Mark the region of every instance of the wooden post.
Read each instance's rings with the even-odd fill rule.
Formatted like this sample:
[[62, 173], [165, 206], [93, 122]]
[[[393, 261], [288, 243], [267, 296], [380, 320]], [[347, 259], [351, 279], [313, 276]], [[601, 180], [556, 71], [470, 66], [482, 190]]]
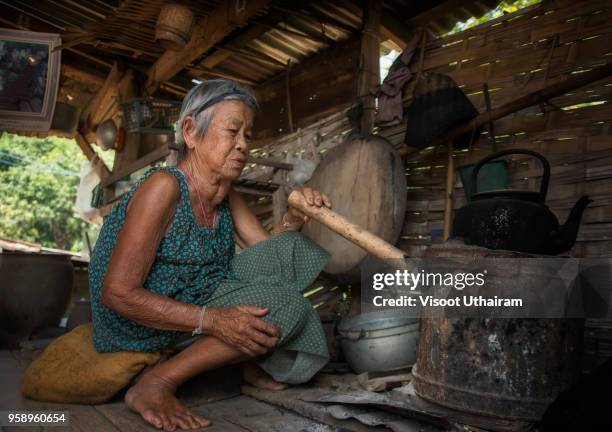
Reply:
[[[127, 133], [125, 139], [125, 144], [123, 149], [115, 153], [114, 171], [118, 171], [129, 164], [135, 161], [138, 157], [140, 146], [140, 133]], [[125, 102], [138, 96], [137, 93], [133, 70], [128, 70], [118, 85], [118, 96], [120, 102]]]
[[292, 133], [294, 132], [294, 128], [292, 110], [291, 96], [290, 85], [290, 78], [292, 65], [291, 60], [288, 60], [286, 73], [285, 76], [286, 105], [289, 132]]
[[[90, 162], [96, 155], [96, 153], [91, 146], [91, 145], [81, 133], [77, 132], [75, 135], [75, 139], [80, 148]], [[102, 181], [110, 175], [110, 172], [104, 163], [102, 166]]]
[[454, 197], [454, 193], [455, 173], [453, 155], [453, 141], [449, 141], [447, 145], [447, 165], [446, 180], [445, 203], [443, 234], [444, 241], [447, 241], [450, 237], [452, 232]]
[[376, 102], [373, 92], [375, 88], [380, 82], [380, 66], [379, 62], [380, 52], [379, 30], [382, 0], [367, 0], [367, 7], [364, 9], [360, 56], [360, 68], [358, 82], [358, 98], [363, 106], [363, 113], [361, 121], [361, 133], [366, 134], [371, 133], [374, 125]]
[[273, 182], [280, 184], [279, 188], [272, 193], [272, 197], [273, 227], [282, 222], [282, 217], [283, 217], [287, 210], [287, 199], [288, 195], [285, 186], [285, 179], [287, 172], [283, 170], [278, 170], [273, 176]]

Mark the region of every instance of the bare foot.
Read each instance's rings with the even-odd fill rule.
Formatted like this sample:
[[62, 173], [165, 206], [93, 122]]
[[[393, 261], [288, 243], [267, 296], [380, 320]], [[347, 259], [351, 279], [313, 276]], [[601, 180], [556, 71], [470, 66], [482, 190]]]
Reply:
[[269, 390], [285, 390], [289, 385], [275, 381], [271, 376], [254, 363], [248, 362], [243, 365], [243, 379], [250, 384], [258, 388]]
[[125, 396], [125, 402], [128, 407], [142, 416], [144, 420], [159, 429], [166, 431], [173, 431], [178, 428], [184, 430], [198, 429], [210, 425], [210, 421], [186, 408], [174, 395], [176, 389], [168, 382], [151, 372], [148, 372], [134, 385], [129, 389]]

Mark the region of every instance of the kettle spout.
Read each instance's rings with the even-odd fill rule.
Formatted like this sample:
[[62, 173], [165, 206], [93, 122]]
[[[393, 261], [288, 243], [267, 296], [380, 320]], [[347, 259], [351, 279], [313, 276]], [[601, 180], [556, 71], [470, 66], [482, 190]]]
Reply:
[[570, 213], [564, 225], [560, 226], [559, 229], [551, 234], [551, 247], [550, 254], [555, 254], [553, 255], [564, 253], [573, 247], [576, 241], [581, 219], [584, 211], [589, 204], [594, 201], [587, 196], [582, 196], [575, 204]]

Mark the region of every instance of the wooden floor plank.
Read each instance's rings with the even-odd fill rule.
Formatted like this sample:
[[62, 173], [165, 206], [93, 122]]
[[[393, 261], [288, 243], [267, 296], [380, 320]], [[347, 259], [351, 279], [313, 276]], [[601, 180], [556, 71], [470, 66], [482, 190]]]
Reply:
[[[197, 378], [180, 390], [179, 394], [184, 402], [193, 409], [212, 421], [212, 426], [204, 430], [208, 432], [311, 431], [324, 432], [332, 430], [327, 426], [279, 407], [239, 394], [241, 375], [239, 369], [225, 368]], [[5, 427], [0, 429], [7, 432], [62, 432], [66, 431], [87, 432], [93, 431], [116, 432], [127, 430], [137, 432], [152, 432], [158, 430], [150, 426], [137, 414], [130, 411], [120, 399], [114, 402], [95, 406], [47, 403], [28, 400], [21, 396], [20, 385], [22, 375], [34, 357], [31, 352], [0, 350], [0, 410], [68, 411], [70, 415], [70, 427]]]
[[192, 408], [197, 412], [211, 420], [214, 425], [206, 431], [226, 431], [227, 424], [234, 426], [235, 430], [253, 432], [257, 431], [274, 432], [315, 430], [322, 431], [329, 430], [326, 426], [286, 410], [257, 400], [247, 396], [240, 396], [232, 399], [212, 403]]
[[[264, 432], [314, 430], [316, 426], [321, 432], [325, 430], [323, 425], [280, 408], [256, 400], [246, 396], [240, 396], [229, 399], [203, 404], [192, 409], [212, 421], [212, 425], [204, 430], [208, 432], [251, 432], [260, 431]], [[140, 416], [132, 412], [122, 403], [100, 405], [96, 407], [118, 430], [127, 430], [139, 432], [145, 432], [156, 431], [153, 427], [147, 426]]]
[[5, 410], [12, 410], [25, 409], [25, 401], [20, 392], [21, 377], [32, 359], [26, 358], [18, 351], [0, 350], [0, 383], [2, 383], [2, 389], [0, 392], [0, 409]]
[[114, 402], [116, 403], [105, 404], [95, 406], [96, 410], [104, 416], [109, 422], [113, 424], [116, 429], [122, 431], [145, 432], [157, 431], [158, 429], [148, 425], [139, 415], [129, 410], [123, 402]]
[[23, 374], [37, 353], [25, 350], [17, 351], [0, 350], [0, 382], [2, 386], [0, 392], [0, 410], [54, 411], [70, 411], [70, 427], [4, 427], [5, 431], [25, 432], [44, 431], [60, 432], [69, 430], [78, 432], [101, 431], [114, 432], [118, 431], [107, 419], [92, 406], [48, 403], [29, 400], [21, 396], [20, 385]]
[[270, 404], [298, 413], [298, 415], [307, 417], [319, 422], [339, 428], [344, 431], [357, 432], [371, 432], [376, 429], [361, 423], [354, 419], [337, 419], [332, 416], [323, 405], [309, 402], [305, 402], [300, 399], [303, 395], [309, 394], [318, 390], [301, 386], [291, 387], [281, 392], [277, 392], [259, 389], [245, 384], [242, 389], [243, 394], [247, 395]]
[[[70, 413], [70, 431], [87, 432], [93, 431], [116, 432], [120, 431], [112, 423], [93, 406], [80, 406], [70, 405], [67, 409]], [[44, 432], [55, 432], [56, 428], [47, 428]]]

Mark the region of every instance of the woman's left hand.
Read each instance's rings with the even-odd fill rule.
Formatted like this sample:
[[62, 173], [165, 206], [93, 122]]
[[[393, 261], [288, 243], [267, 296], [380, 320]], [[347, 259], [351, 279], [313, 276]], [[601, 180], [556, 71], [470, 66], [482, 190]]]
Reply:
[[[315, 189], [309, 187], [305, 187], [301, 189], [296, 189], [303, 194], [306, 202], [309, 205], [320, 207], [324, 206], [331, 209], [332, 205], [330, 198], [325, 194]], [[288, 218], [290, 223], [293, 221], [298, 221], [301, 223], [307, 223], [310, 219], [310, 218], [298, 210], [294, 208], [290, 207], [287, 213]]]

